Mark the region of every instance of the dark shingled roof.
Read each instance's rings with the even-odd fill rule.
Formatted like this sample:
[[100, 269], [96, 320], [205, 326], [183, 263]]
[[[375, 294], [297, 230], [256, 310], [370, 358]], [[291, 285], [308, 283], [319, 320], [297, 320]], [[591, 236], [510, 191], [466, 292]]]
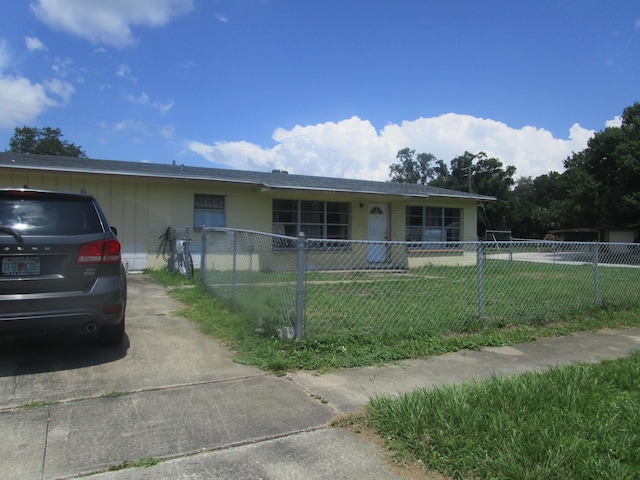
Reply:
[[412, 197], [441, 197], [462, 198], [489, 201], [497, 200], [493, 197], [427, 186], [423, 185], [373, 181], [261, 172], [150, 163], [92, 159], [71, 157], [20, 154], [9, 152], [0, 152], [0, 168], [30, 169], [63, 172], [85, 173], [164, 178], [209, 180], [214, 181], [254, 185], [266, 188], [373, 194]]

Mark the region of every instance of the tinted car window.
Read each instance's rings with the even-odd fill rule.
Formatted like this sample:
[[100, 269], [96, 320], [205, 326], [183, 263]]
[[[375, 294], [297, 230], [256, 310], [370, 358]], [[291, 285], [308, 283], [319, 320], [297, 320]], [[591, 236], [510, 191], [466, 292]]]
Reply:
[[103, 228], [92, 202], [88, 201], [25, 199], [18, 201], [14, 198], [0, 198], [0, 225], [11, 228], [23, 235], [41, 235], [45, 236], [80, 235], [104, 232]]

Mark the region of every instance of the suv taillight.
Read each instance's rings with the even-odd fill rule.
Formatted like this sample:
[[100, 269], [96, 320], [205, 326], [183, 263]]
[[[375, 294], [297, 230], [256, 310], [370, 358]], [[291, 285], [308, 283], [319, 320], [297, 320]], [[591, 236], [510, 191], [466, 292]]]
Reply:
[[81, 245], [76, 261], [76, 264], [84, 264], [115, 263], [119, 263], [121, 260], [120, 250], [121, 252], [121, 246], [119, 241], [114, 239], [109, 239], [105, 240], [101, 240]]

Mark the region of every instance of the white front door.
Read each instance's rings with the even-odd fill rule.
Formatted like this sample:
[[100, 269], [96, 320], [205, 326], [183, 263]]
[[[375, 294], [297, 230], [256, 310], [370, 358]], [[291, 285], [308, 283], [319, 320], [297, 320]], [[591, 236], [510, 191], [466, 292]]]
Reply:
[[[388, 204], [378, 203], [373, 203], [368, 206], [369, 210], [368, 219], [368, 240], [372, 242], [384, 242], [388, 240], [388, 231], [389, 227], [388, 218]], [[368, 246], [368, 262], [373, 263], [387, 262], [387, 245], [383, 243], [370, 243]]]

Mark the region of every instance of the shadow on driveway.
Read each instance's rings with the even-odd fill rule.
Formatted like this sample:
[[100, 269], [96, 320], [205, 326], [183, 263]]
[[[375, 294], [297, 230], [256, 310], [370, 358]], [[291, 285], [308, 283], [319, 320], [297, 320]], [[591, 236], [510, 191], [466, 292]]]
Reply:
[[99, 344], [97, 335], [68, 336], [56, 335], [50, 335], [0, 340], [0, 377], [33, 374], [76, 369], [109, 363], [125, 358], [130, 345], [129, 338], [125, 333], [125, 337], [121, 345], [108, 347]]

